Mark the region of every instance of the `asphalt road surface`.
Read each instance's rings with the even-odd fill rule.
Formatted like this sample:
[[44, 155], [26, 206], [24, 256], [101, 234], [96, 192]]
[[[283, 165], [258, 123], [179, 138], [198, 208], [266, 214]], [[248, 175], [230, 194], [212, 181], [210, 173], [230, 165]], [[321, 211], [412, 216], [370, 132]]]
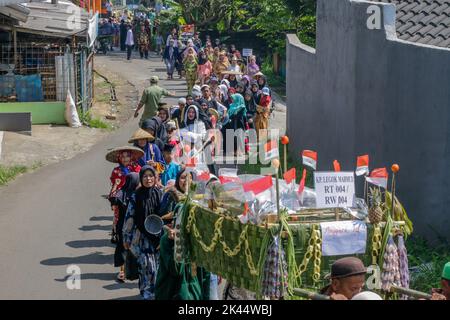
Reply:
[[[107, 149], [127, 144], [128, 139], [138, 126], [138, 119], [130, 119], [126, 124], [96, 145], [89, 151], [68, 160], [42, 168], [32, 173], [23, 175], [5, 187], [0, 188], [0, 299], [139, 299], [139, 292], [136, 281], [122, 284], [115, 282], [118, 269], [113, 267], [114, 246], [110, 242], [110, 233], [112, 222], [112, 212], [105, 197], [109, 191], [109, 176], [114, 165], [105, 161]], [[110, 68], [137, 87], [140, 93], [144, 87], [148, 86], [150, 76], [157, 74], [162, 80], [166, 78], [165, 69], [160, 57], [153, 56], [148, 60], [134, 59], [127, 63], [123, 53], [114, 53], [108, 56], [96, 56], [95, 65]], [[186, 95], [185, 82], [178, 80], [164, 81], [160, 84], [170, 90], [175, 90], [178, 97]], [[72, 270], [79, 270], [81, 279], [79, 289], [74, 284]], [[276, 116], [277, 121], [274, 126], [281, 127], [285, 121], [283, 112]], [[165, 98], [168, 103], [175, 104], [178, 98]], [[67, 269], [74, 265], [73, 269]]]

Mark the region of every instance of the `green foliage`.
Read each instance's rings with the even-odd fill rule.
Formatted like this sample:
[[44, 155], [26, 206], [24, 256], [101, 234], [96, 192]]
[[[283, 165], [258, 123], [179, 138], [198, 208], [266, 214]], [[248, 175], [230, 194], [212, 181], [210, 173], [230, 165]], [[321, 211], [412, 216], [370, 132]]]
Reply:
[[408, 252], [409, 265], [412, 270], [410, 288], [428, 293], [430, 292], [431, 288], [440, 288], [441, 274], [445, 263], [450, 262], [450, 247], [448, 242], [442, 240], [436, 245], [432, 245], [423, 238], [415, 236], [411, 236], [407, 241], [406, 244]]
[[112, 130], [113, 128], [110, 124], [103, 122], [101, 119], [97, 118], [93, 118], [89, 110], [87, 112], [83, 112], [80, 108], [80, 110], [78, 110], [80, 119], [81, 122], [85, 125], [92, 128], [97, 128], [101, 129]]
[[6, 185], [9, 181], [13, 180], [17, 176], [24, 173], [28, 170], [26, 166], [8, 166], [0, 165], [0, 185]]

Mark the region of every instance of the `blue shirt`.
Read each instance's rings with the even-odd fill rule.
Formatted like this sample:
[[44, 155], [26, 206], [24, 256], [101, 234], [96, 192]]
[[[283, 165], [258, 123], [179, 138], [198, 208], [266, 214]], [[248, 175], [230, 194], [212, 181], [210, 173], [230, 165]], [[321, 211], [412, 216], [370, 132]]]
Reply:
[[164, 186], [166, 185], [169, 180], [175, 180], [177, 176], [180, 171], [180, 166], [177, 164], [173, 162], [172, 161], [169, 165], [165, 165], [165, 170], [161, 175], [161, 181]]

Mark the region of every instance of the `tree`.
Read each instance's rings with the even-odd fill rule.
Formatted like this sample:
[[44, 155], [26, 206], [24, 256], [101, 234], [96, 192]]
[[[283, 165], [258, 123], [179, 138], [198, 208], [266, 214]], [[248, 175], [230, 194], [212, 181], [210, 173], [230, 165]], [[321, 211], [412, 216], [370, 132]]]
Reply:
[[200, 28], [215, 24], [219, 22], [229, 15], [230, 11], [235, 5], [236, 1], [232, 1], [216, 0], [179, 0], [177, 1], [181, 9], [184, 18], [188, 24], [194, 24]]

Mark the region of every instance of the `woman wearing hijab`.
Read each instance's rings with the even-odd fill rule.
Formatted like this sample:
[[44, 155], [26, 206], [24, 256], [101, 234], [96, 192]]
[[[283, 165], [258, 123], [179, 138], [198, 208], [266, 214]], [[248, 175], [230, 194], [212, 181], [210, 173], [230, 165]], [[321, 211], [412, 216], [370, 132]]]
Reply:
[[247, 66], [247, 75], [251, 78], [253, 78], [255, 74], [257, 74], [260, 70], [259, 66], [256, 63], [256, 57], [251, 55], [250, 60]]
[[133, 172], [126, 175], [126, 181], [124, 185], [114, 196], [109, 199], [112, 209], [114, 212], [114, 226], [113, 233], [115, 237], [115, 242], [116, 246], [114, 256], [114, 267], [120, 267], [120, 270], [117, 279], [122, 282], [125, 280], [125, 273], [124, 269], [125, 259], [125, 249], [123, 245], [123, 233], [122, 231], [126, 214], [128, 203], [132, 195], [135, 191], [139, 185], [139, 174], [134, 172]]
[[250, 84], [251, 80], [249, 76], [248, 75], [244, 75], [241, 80], [241, 82], [244, 86], [244, 88], [245, 90], [250, 89]]
[[126, 175], [131, 172], [138, 172], [141, 170], [141, 166], [135, 161], [138, 159], [133, 159], [132, 152], [124, 150], [119, 152], [117, 159], [118, 166], [114, 168], [111, 174], [110, 178], [111, 184], [111, 188], [109, 196], [112, 197], [119, 190], [124, 186], [126, 179]]
[[258, 82], [259, 90], [263, 91], [261, 90], [265, 87], [269, 87], [267, 85], [267, 80], [266, 76], [263, 75], [259, 77], [257, 81]]
[[[187, 263], [175, 261], [174, 251], [176, 234], [175, 227], [172, 222], [168, 224], [160, 243], [160, 264], [156, 281], [155, 294], [157, 300], [209, 300], [209, 277], [211, 275], [202, 268], [198, 268], [195, 277], [191, 271], [191, 265]], [[168, 190], [164, 195], [161, 204], [161, 213], [166, 220], [172, 221], [179, 220], [178, 214], [182, 203], [185, 198], [188, 176], [192, 179], [192, 175], [183, 170], [179, 172], [176, 179], [175, 186]]]
[[142, 167], [146, 165], [150, 165], [160, 174], [164, 171], [165, 163], [161, 151], [158, 146], [154, 143], [155, 139], [151, 134], [142, 129], [138, 129], [133, 135], [128, 142], [134, 144], [134, 146], [139, 148], [144, 151], [144, 156], [138, 160], [138, 164]]
[[254, 99], [253, 94], [251, 90], [247, 90], [245, 93], [244, 98], [247, 111], [247, 116], [246, 114], [248, 124], [250, 128], [254, 128], [254, 120], [256, 113], [256, 105], [257, 105]]
[[144, 165], [139, 174], [141, 186], [132, 196], [129, 201], [123, 229], [124, 248], [130, 251], [136, 258], [138, 263], [139, 283], [140, 293], [145, 300], [154, 300], [155, 296], [155, 289], [156, 275], [159, 263], [159, 254], [158, 249], [160, 236], [150, 234], [145, 228], [145, 220], [150, 215], [158, 215], [159, 211], [162, 194], [161, 190], [156, 186], [157, 174], [153, 167]]
[[194, 105], [190, 105], [187, 109], [185, 113], [184, 126], [181, 130], [180, 133], [184, 141], [188, 143], [194, 144], [201, 145], [202, 141], [205, 140], [207, 134], [205, 124], [201, 120], [199, 116], [199, 109]]
[[231, 88], [235, 88], [236, 89], [238, 85], [238, 83], [239, 83], [237, 78], [236, 75], [232, 74], [230, 74], [228, 78], [229, 84], [229, 85]]
[[[230, 129], [235, 131], [239, 129], [243, 129], [242, 134], [246, 129], [246, 116], [247, 112], [244, 99], [242, 95], [236, 93], [231, 96], [232, 103], [228, 109], [228, 113], [229, 121], [224, 125], [223, 130], [223, 142], [225, 153], [227, 153], [226, 134], [226, 130]], [[244, 146], [243, 145], [244, 142], [240, 134], [237, 138], [235, 135], [234, 145], [234, 149], [235, 155], [239, 151], [243, 151], [237, 149], [238, 145]]]
[[[192, 94], [192, 90], [194, 86], [197, 79], [197, 72], [198, 64], [196, 58], [196, 56], [191, 52], [190, 52], [183, 61], [186, 78], [188, 93], [188, 94]], [[195, 50], [192, 48], [190, 48], [191, 51]]]
[[163, 150], [164, 146], [167, 141], [167, 132], [164, 124], [162, 120], [162, 119], [157, 116], [154, 117], [150, 119], [146, 119], [142, 124], [142, 129], [143, 129], [150, 134], [155, 137], [155, 139], [154, 143], [158, 146], [159, 150]]
[[212, 71], [212, 65], [210, 61], [209, 61], [205, 51], [201, 51], [199, 55], [198, 66], [197, 70], [199, 81], [200, 79], [200, 85], [203, 86], [209, 79], [211, 75]]

